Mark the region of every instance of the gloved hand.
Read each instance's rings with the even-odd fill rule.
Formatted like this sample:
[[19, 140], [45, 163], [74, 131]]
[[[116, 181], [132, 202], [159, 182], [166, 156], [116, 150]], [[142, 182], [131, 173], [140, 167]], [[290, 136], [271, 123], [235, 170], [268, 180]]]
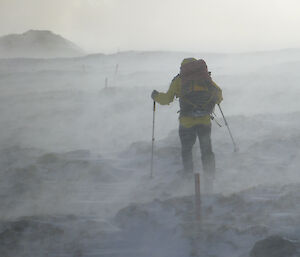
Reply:
[[159, 93], [159, 92], [155, 90], [154, 89], [151, 95], [151, 97], [154, 101], [156, 99], [154, 99]]

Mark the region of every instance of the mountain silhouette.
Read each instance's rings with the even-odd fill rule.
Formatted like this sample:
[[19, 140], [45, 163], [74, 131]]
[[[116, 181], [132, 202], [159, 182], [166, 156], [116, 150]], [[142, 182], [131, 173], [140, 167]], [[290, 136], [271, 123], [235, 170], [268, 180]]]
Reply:
[[84, 55], [84, 51], [79, 47], [70, 41], [66, 39], [59, 35], [47, 30], [30, 30], [22, 34], [11, 34], [0, 37], [0, 58], [17, 58], [21, 57], [28, 58], [49, 58], [70, 57], [74, 57]]

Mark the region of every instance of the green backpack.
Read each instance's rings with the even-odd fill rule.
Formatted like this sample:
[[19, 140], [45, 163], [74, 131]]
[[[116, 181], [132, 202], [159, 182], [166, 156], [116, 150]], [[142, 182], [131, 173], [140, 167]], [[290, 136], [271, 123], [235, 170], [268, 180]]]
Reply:
[[181, 96], [179, 100], [180, 104], [180, 116], [201, 117], [209, 115], [213, 112], [216, 103], [217, 89], [213, 84], [210, 74], [208, 71], [207, 66], [204, 60], [200, 59], [185, 63], [186, 64], [181, 65], [179, 77], [181, 78]]

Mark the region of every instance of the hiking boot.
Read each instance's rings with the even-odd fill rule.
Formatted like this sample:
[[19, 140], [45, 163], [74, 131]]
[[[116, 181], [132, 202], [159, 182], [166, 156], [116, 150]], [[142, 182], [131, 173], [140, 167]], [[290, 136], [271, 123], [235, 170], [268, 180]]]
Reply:
[[193, 177], [193, 173], [189, 171], [185, 171], [184, 169], [180, 169], [182, 170], [178, 170], [176, 173], [182, 178], [185, 179], [189, 179]]
[[206, 194], [213, 194], [213, 187], [214, 181], [214, 177], [209, 174], [204, 174], [203, 177], [203, 193]]

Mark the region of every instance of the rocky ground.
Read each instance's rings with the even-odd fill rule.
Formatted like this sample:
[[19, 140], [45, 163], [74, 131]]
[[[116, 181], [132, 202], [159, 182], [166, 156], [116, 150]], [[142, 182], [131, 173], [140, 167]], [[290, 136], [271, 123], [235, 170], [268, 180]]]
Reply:
[[[299, 142], [297, 134], [280, 137], [281, 126], [271, 119], [266, 121], [261, 115], [253, 118], [252, 128], [263, 122], [265, 129], [254, 142], [240, 139], [240, 152], [232, 153], [230, 142], [219, 134], [223, 131], [214, 131], [218, 168], [214, 194], [210, 195], [202, 194], [201, 221], [195, 219], [194, 181], [192, 175], [184, 178], [180, 175], [180, 148], [176, 130], [163, 140], [156, 141], [154, 175], [150, 180], [149, 160], [151, 149], [151, 142], [136, 142], [125, 151], [107, 157], [84, 150], [54, 153], [35, 148], [9, 147], [1, 150], [1, 179], [0, 186], [1, 204], [0, 241], [1, 250], [7, 257], [30, 256], [123, 256], [138, 257], [159, 256], [258, 257], [286, 257], [299, 255], [299, 247], [300, 229], [299, 204], [300, 197], [298, 171], [298, 152]], [[243, 116], [230, 119], [231, 124], [241, 123]], [[202, 169], [200, 162], [195, 158], [196, 168]], [[199, 154], [195, 148], [195, 157]], [[268, 131], [268, 124], [272, 125]]]

